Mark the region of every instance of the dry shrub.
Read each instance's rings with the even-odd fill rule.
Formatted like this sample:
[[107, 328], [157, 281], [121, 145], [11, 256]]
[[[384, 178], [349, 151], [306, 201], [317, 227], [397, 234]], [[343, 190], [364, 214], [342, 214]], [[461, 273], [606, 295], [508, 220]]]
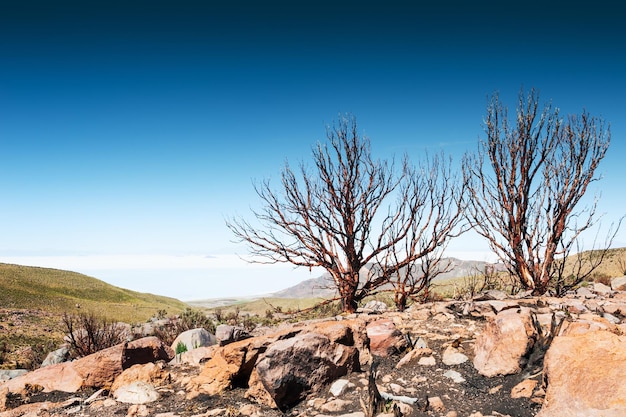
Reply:
[[128, 334], [127, 329], [120, 323], [113, 322], [102, 317], [98, 317], [92, 313], [81, 313], [76, 315], [64, 313], [62, 320], [67, 334], [66, 339], [70, 345], [70, 356], [74, 358], [86, 356], [106, 348], [111, 347], [126, 341]]
[[199, 328], [203, 328], [213, 334], [215, 333], [215, 324], [209, 317], [199, 310], [188, 308], [178, 316], [168, 318], [166, 323], [155, 329], [154, 334], [157, 337], [166, 344], [171, 345], [178, 335], [188, 330]]

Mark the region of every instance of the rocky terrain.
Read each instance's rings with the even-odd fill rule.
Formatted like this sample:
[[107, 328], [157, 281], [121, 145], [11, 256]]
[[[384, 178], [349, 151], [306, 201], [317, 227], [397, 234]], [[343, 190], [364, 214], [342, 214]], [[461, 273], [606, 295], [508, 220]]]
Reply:
[[[405, 312], [388, 311], [382, 303], [372, 302], [356, 314], [255, 329], [251, 334], [232, 326], [218, 326], [214, 336], [202, 329], [188, 331], [169, 347], [153, 336], [141, 338], [70, 362], [57, 363], [26, 373], [2, 371], [0, 378], [7, 380], [0, 385], [0, 417], [11, 416], [243, 416], [437, 416], [454, 417], [507, 416], [515, 417], [592, 416], [626, 416], [626, 343], [624, 318], [626, 314], [626, 279], [616, 278], [610, 287], [597, 283], [577, 290], [563, 298], [519, 296], [513, 299], [495, 290], [466, 301], [446, 301], [414, 305]], [[174, 353], [182, 342], [188, 351]]]

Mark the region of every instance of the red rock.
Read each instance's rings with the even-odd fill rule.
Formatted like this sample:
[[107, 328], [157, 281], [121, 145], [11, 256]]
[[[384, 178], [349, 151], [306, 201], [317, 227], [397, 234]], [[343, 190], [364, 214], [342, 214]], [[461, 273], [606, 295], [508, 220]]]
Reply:
[[380, 319], [367, 325], [366, 330], [370, 343], [370, 350], [372, 354], [383, 357], [404, 351], [407, 347], [408, 344], [401, 332], [397, 329], [392, 320], [388, 319]]

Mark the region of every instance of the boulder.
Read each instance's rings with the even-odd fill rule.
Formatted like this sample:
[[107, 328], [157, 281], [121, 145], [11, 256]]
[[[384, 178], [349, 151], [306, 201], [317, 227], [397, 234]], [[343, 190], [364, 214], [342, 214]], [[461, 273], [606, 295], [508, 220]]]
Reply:
[[542, 409], [537, 417], [583, 416], [588, 417], [616, 417], [626, 415], [626, 355], [626, 338], [606, 331], [595, 331], [568, 336], [560, 336], [555, 338], [544, 359], [544, 379], [547, 383], [546, 397]]
[[135, 340], [127, 343], [122, 360], [123, 362], [123, 370], [137, 364], [143, 364], [162, 360], [168, 362], [174, 358], [175, 354], [174, 350], [167, 346], [159, 338], [152, 336]]
[[178, 345], [181, 344], [185, 345], [186, 351], [190, 351], [197, 348], [209, 346], [217, 344], [217, 338], [205, 329], [203, 328], [194, 328], [186, 331], [178, 335], [171, 345], [172, 351], [176, 352]]
[[0, 383], [4, 382], [17, 377], [27, 374], [29, 371], [25, 369], [13, 369], [9, 370], [1, 369], [0, 372]]
[[378, 356], [384, 357], [404, 351], [408, 346], [408, 342], [390, 319], [380, 319], [368, 324], [366, 328], [366, 332], [370, 342], [369, 344], [371, 353]]
[[160, 385], [170, 379], [170, 374], [164, 368], [164, 362], [159, 362], [157, 363], [138, 364], [124, 370], [119, 376], [117, 376], [111, 387], [111, 391], [114, 391], [123, 386], [139, 381], [145, 382], [154, 385]]
[[329, 338], [331, 342], [341, 344], [347, 346], [353, 346], [357, 348], [359, 353], [359, 361], [362, 367], [371, 362], [370, 345], [370, 341], [367, 336], [366, 326], [364, 321], [355, 319], [350, 320], [332, 321], [326, 321], [315, 323], [304, 328], [302, 332], [311, 332], [321, 334]]
[[474, 366], [481, 375], [489, 377], [500, 376], [521, 372], [523, 359], [533, 345], [536, 334], [532, 321], [529, 309], [508, 309], [500, 312], [493, 318], [489, 318], [482, 332], [476, 339], [475, 345]]
[[360, 368], [358, 360], [358, 353], [356, 348], [331, 342], [329, 338], [321, 334], [309, 333], [304, 333], [291, 338], [273, 343], [258, 362], [256, 368], [258, 378], [275, 402], [277, 407], [283, 411], [296, 404], [310, 394], [319, 392], [328, 384], [340, 377]]
[[259, 355], [267, 350], [270, 345], [277, 340], [292, 335], [288, 330], [268, 335], [256, 337], [239, 341], [217, 348], [210, 359], [206, 361], [203, 370], [187, 384], [188, 397], [193, 397], [202, 394], [215, 395], [235, 386], [246, 386]]
[[612, 279], [611, 282], [611, 289], [615, 291], [625, 291], [626, 289], [626, 276], [621, 276], [623, 277], [617, 277]]
[[223, 324], [217, 326], [215, 333], [215, 337], [220, 346], [223, 346], [237, 341], [246, 339], [252, 336], [248, 333], [245, 329], [241, 327]]
[[215, 353], [219, 345], [211, 345], [213, 346], [200, 347], [183, 353], [176, 356], [176, 358], [171, 362], [176, 363], [194, 365], [199, 365], [211, 359]]

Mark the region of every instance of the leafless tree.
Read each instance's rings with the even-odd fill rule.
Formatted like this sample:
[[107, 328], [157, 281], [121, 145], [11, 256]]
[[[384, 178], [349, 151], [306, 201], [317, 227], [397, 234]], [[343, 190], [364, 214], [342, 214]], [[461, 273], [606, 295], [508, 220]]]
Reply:
[[[422, 235], [416, 225], [426, 207], [415, 187], [422, 184], [413, 177], [421, 174], [410, 167], [406, 157], [398, 169], [393, 162], [372, 159], [369, 140], [359, 135], [355, 118], [347, 115], [327, 129], [328, 144], [318, 144], [313, 150], [314, 171], [309, 171], [303, 163], [298, 176], [287, 163], [281, 174], [281, 192], [273, 190], [268, 179], [254, 188], [264, 204], [261, 210], [253, 211], [257, 225], [238, 217], [226, 222], [238, 240], [248, 244], [252, 262], [287, 263], [307, 268], [322, 267], [330, 274], [341, 298], [343, 310], [350, 312], [356, 309], [359, 301], [373, 293], [389, 280], [394, 273], [441, 246], [447, 240], [449, 230], [446, 216], [439, 216], [440, 224], [424, 230], [434, 230], [432, 240]], [[431, 196], [436, 203], [448, 201], [440, 196]], [[417, 248], [424, 242], [429, 244], [428, 248]], [[446, 188], [432, 188], [431, 192], [438, 192]], [[402, 247], [410, 249], [403, 252]]]
[[534, 294], [543, 294], [549, 289], [551, 281], [560, 270], [558, 260], [568, 255], [582, 233], [592, 228], [596, 221], [597, 197], [590, 205], [576, 210], [590, 183], [597, 180], [595, 172], [610, 144], [610, 131], [603, 120], [591, 116], [587, 113], [562, 119], [558, 111], [548, 104], [539, 112], [538, 95], [533, 89], [528, 95], [520, 92], [514, 125], [508, 119], [507, 111], [496, 94], [491, 99], [485, 122], [486, 139], [480, 141], [478, 154], [466, 155], [463, 165], [468, 184], [468, 216], [475, 230], [488, 240], [491, 247], [526, 289], [532, 289]]
[[464, 205], [463, 198], [464, 184], [452, 170], [451, 160], [447, 160], [440, 154], [420, 162], [420, 166], [409, 174], [409, 204], [412, 208], [412, 223], [406, 238], [382, 253], [377, 265], [390, 280], [394, 293], [394, 300], [397, 308], [401, 311], [405, 309], [409, 300], [418, 301], [427, 299], [432, 280], [439, 275], [450, 271], [452, 265], [443, 256], [450, 239], [466, 231], [463, 223]]

